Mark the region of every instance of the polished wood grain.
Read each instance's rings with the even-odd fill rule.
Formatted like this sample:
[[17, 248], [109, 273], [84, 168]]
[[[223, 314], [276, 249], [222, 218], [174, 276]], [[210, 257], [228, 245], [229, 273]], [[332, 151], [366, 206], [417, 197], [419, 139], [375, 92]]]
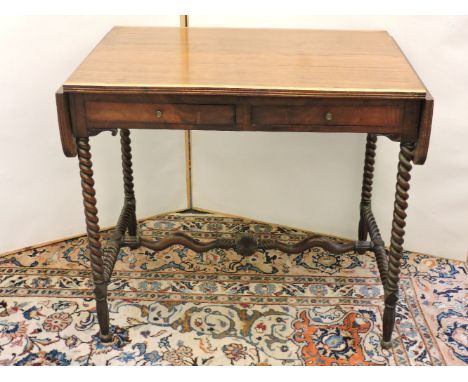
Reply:
[[386, 31], [341, 31], [262, 29], [190, 28], [114, 27], [104, 38], [64, 84], [65, 91], [154, 92], [180, 94], [284, 95], [288, 96], [325, 95], [394, 97], [424, 99], [427, 91], [395, 42]]
[[422, 107], [420, 123], [418, 131], [418, 135], [413, 162], [416, 164], [420, 165], [424, 164], [427, 157], [429, 147], [431, 131], [433, 114], [434, 105], [434, 101], [432, 95], [428, 93]]
[[70, 116], [70, 111], [69, 106], [68, 97], [63, 91], [63, 87], [60, 87], [56, 93], [56, 101], [57, 113], [59, 128], [60, 137], [62, 146], [63, 152], [67, 157], [73, 157], [77, 155], [75, 140], [73, 134]]
[[102, 122], [106, 122], [111, 126], [115, 123], [137, 123], [147, 124], [149, 128], [167, 124], [215, 125], [230, 125], [234, 124], [235, 110], [235, 105], [205, 105], [183, 104], [157, 103], [141, 103], [107, 102], [92, 101], [86, 103], [86, 113], [89, 123]]
[[252, 122], [254, 126], [259, 125], [295, 125], [356, 126], [378, 126], [395, 127], [397, 130], [402, 120], [403, 110], [399, 105], [389, 106], [373, 106], [342, 103], [344, 104], [329, 103], [327, 104], [296, 106], [256, 106], [252, 108]]

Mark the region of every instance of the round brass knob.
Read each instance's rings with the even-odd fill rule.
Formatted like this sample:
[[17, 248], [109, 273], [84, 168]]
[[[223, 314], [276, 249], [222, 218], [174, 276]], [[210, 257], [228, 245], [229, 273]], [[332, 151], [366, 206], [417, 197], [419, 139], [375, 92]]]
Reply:
[[325, 115], [325, 120], [327, 121], [331, 121], [333, 118], [333, 116], [331, 112], [327, 112]]
[[161, 112], [163, 111], [157, 110], [155, 113], [155, 114], [157, 118], [161, 118], [163, 113]]

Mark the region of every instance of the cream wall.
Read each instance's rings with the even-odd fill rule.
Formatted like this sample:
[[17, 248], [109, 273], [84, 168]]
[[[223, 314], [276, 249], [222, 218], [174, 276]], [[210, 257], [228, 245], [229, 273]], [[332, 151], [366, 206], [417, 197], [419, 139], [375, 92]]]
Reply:
[[[77, 158], [66, 158], [62, 153], [59, 137], [54, 96], [56, 90], [102, 37], [114, 25], [179, 25], [179, 16], [165, 17], [5, 17], [0, 19], [0, 197], [0, 253], [18, 248], [75, 234], [85, 232]], [[186, 207], [185, 182], [185, 160], [183, 132], [158, 131], [153, 133], [139, 131], [131, 134], [134, 138], [134, 162], [136, 191], [138, 199], [137, 212], [140, 217]], [[94, 156], [98, 205], [101, 226], [115, 225], [122, 203], [122, 188], [119, 138], [104, 132], [91, 140]]]
[[[352, 238], [356, 238], [365, 139], [363, 135], [341, 135], [282, 133], [237, 133], [193, 132], [193, 201], [195, 206], [313, 230]], [[414, 167], [407, 222], [406, 249], [454, 259], [466, 260], [468, 248], [468, 17], [281, 17], [271, 18], [249, 17], [210, 17], [190, 16], [190, 26], [259, 27], [342, 29], [386, 29], [393, 35], [435, 98], [435, 109], [430, 150], [426, 165]], [[377, 156], [374, 198], [374, 210], [385, 240], [389, 242], [396, 173], [398, 145], [380, 137]]]

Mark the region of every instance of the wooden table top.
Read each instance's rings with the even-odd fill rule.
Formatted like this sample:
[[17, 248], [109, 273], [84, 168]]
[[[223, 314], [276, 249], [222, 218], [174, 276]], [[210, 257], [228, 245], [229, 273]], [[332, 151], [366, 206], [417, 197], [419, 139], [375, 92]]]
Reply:
[[64, 84], [64, 92], [102, 92], [113, 91], [133, 93], [138, 92], [184, 94], [207, 94], [311, 96], [318, 95], [425, 99], [426, 89], [392, 37], [386, 31], [356, 31], [261, 29], [137, 27], [114, 27], [101, 41]]

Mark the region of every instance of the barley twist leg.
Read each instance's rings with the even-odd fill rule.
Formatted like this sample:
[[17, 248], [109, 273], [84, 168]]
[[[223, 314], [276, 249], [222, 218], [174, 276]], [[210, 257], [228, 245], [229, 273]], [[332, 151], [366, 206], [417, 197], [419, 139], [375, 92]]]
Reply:
[[131, 212], [128, 221], [128, 234], [134, 238], [137, 234], [136, 207], [136, 202], [135, 198], [133, 178], [132, 161], [131, 146], [130, 131], [127, 129], [120, 129], [121, 145], [122, 165], [124, 185], [124, 189], [126, 202], [131, 208]]
[[406, 212], [408, 205], [407, 201], [409, 196], [408, 193], [410, 186], [409, 182], [411, 177], [410, 172], [412, 168], [411, 162], [414, 155], [414, 146], [409, 144], [401, 144], [399, 158], [395, 200], [391, 236], [391, 242], [389, 252], [389, 258], [388, 273], [383, 322], [383, 333], [382, 346], [385, 348], [391, 348], [391, 338], [395, 322], [396, 306], [398, 299], [398, 286], [400, 270], [400, 262], [402, 257], [403, 245], [404, 241]]
[[374, 134], [367, 134], [366, 146], [364, 167], [363, 176], [363, 180], [361, 197], [360, 214], [360, 218], [358, 230], [358, 240], [363, 241], [367, 240], [368, 233], [368, 229], [365, 218], [364, 213], [364, 208], [371, 204], [372, 193], [373, 177], [375, 160], [376, 152], [376, 148], [377, 136]]
[[98, 320], [100, 328], [100, 336], [103, 341], [110, 341], [111, 337], [109, 329], [109, 314], [107, 300], [107, 283], [104, 274], [104, 267], [103, 254], [101, 246], [95, 194], [92, 165], [89, 141], [89, 138], [77, 138], [77, 151], [79, 162], [82, 190], [86, 222], [89, 252], [94, 285], [94, 292], [96, 299], [96, 307]]

